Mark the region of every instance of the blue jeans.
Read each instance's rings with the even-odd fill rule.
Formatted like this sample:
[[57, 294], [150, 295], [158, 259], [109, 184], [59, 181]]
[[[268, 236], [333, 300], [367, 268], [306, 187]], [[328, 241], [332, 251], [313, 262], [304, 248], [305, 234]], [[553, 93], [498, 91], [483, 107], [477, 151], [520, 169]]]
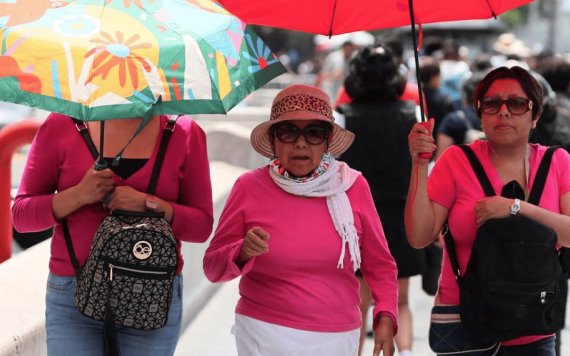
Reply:
[[498, 356], [555, 356], [555, 335], [547, 338], [528, 344], [517, 346], [501, 346], [497, 355]]
[[[67, 277], [57, 276], [50, 273], [48, 277], [46, 297], [46, 326], [48, 355], [53, 356], [101, 356], [103, 352], [103, 322], [94, 320], [82, 314], [75, 306], [75, 291], [76, 281], [74, 277]], [[182, 276], [178, 275], [174, 280], [173, 295], [166, 325], [162, 328], [150, 331], [139, 330], [117, 326], [117, 335], [121, 356], [137, 356], [144, 355], [169, 356], [174, 354], [181, 328], [183, 283]]]

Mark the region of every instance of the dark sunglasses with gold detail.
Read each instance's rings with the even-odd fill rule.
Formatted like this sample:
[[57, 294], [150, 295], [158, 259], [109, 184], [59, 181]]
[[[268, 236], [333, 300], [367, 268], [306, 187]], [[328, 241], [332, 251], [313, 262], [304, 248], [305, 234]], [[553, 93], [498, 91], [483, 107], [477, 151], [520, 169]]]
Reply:
[[328, 125], [322, 125], [316, 124], [307, 126], [303, 129], [291, 123], [281, 123], [271, 127], [271, 131], [273, 136], [283, 143], [295, 143], [302, 134], [306, 142], [312, 145], [318, 145], [327, 140], [331, 132], [331, 127]]
[[532, 101], [530, 99], [516, 96], [505, 99], [501, 99], [500, 97], [488, 97], [479, 102], [478, 108], [484, 113], [492, 115], [498, 113], [502, 106], [506, 104], [507, 108], [511, 114], [516, 115], [521, 115], [527, 112], [532, 109], [533, 105]]

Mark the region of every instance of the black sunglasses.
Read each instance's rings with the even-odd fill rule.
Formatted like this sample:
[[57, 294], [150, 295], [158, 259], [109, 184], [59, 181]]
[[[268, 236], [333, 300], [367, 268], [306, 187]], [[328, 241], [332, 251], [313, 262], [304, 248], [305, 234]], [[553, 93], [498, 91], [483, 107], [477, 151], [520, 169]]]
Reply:
[[532, 109], [533, 104], [531, 100], [527, 98], [519, 97], [511, 97], [503, 100], [503, 99], [495, 97], [491, 97], [489, 98], [485, 98], [479, 102], [479, 107], [484, 113], [489, 114], [496, 114], [505, 103], [510, 113], [516, 115], [521, 115], [527, 112]]
[[293, 124], [283, 123], [272, 127], [273, 136], [283, 143], [292, 143], [297, 141], [301, 134], [302, 134], [306, 142], [312, 145], [319, 145], [328, 139], [331, 129], [328, 127], [321, 125], [310, 125], [302, 129]]

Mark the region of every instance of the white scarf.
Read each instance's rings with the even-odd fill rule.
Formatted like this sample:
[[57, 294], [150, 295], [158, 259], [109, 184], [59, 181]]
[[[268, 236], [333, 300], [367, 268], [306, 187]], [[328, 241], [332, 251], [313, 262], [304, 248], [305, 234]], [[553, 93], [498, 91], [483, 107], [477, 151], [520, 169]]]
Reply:
[[285, 191], [294, 195], [310, 197], [326, 197], [327, 206], [334, 225], [342, 240], [342, 248], [338, 263], [336, 268], [343, 268], [343, 263], [345, 255], [346, 245], [348, 243], [351, 261], [355, 270], [360, 267], [361, 259], [357, 233], [354, 224], [354, 219], [352, 209], [346, 191], [350, 188], [361, 173], [350, 168], [346, 163], [337, 161], [329, 153], [325, 153], [319, 167], [322, 168], [324, 163], [325, 169], [318, 175], [301, 181], [298, 179], [292, 178], [287, 174], [280, 174], [283, 170], [277, 159], [272, 160], [269, 171], [271, 177], [276, 184]]

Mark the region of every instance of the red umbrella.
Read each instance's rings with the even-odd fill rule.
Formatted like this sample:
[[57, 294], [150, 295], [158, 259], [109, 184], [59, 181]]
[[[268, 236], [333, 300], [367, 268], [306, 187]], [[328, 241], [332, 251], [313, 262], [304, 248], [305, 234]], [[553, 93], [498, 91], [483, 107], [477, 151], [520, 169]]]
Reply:
[[[345, 33], [364, 30], [372, 30], [411, 25], [414, 53], [416, 68], [419, 68], [418, 48], [417, 43], [415, 25], [437, 22], [495, 18], [504, 12], [532, 2], [533, 0], [380, 0], [217, 0], [229, 11], [248, 23], [258, 25], [274, 27], [330, 36]], [[421, 116], [424, 120], [423, 94], [418, 70], [416, 70], [418, 86]]]
[[[228, 10], [249, 24], [262, 25], [318, 34], [333, 35], [362, 30], [372, 30], [410, 25], [410, 1], [406, 0], [218, 0]], [[531, 0], [414, 0], [413, 6], [415, 24], [422, 24], [447, 21], [477, 19], [485, 19], [497, 16], [507, 11], [531, 2]]]

